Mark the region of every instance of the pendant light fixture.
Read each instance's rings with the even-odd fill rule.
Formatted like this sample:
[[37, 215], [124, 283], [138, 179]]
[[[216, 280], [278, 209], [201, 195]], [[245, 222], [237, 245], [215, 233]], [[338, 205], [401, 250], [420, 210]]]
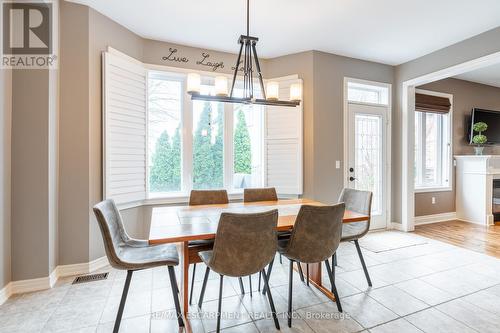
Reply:
[[[228, 81], [226, 76], [219, 76], [215, 78], [215, 96], [200, 94], [201, 82], [200, 74], [192, 73], [188, 74], [187, 83], [187, 91], [191, 96], [192, 100], [214, 101], [218, 102], [237, 103], [295, 107], [300, 105], [302, 93], [302, 85], [297, 83], [290, 86], [290, 101], [279, 100], [279, 82], [267, 82], [267, 91], [265, 90], [258, 56], [256, 50], [256, 44], [259, 38], [250, 36], [249, 31], [249, 0], [247, 0], [247, 28], [246, 35], [241, 35], [238, 41], [240, 48], [236, 63], [230, 92], [228, 94]], [[243, 71], [243, 93], [242, 97], [234, 97], [234, 93], [235, 85], [239, 71]], [[255, 74], [259, 82], [261, 94], [263, 98], [259, 99], [255, 98], [254, 79]], [[244, 65], [241, 70], [240, 62]]]

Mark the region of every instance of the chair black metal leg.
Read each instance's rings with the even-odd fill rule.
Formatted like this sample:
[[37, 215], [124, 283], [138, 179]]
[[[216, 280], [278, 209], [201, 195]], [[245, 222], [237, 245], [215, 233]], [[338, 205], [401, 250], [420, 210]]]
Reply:
[[208, 279], [210, 271], [210, 268], [208, 267], [207, 266], [203, 282], [201, 292], [200, 290], [200, 295], [198, 305], [199, 308], [201, 309], [205, 292], [206, 288], [206, 286]]
[[[272, 270], [274, 261], [274, 257], [270, 263], [269, 263], [268, 267], [267, 276], [266, 276], [268, 281], [270, 281], [270, 277]], [[266, 291], [266, 287], [265, 284], [262, 292], [265, 296]]]
[[241, 277], [239, 277], [238, 280], [239, 280], [240, 290], [242, 295], [246, 294], [245, 293], [243, 282]]
[[183, 321], [181, 309], [177, 291], [178, 291], [177, 281], [176, 278], [175, 271], [173, 266], [168, 266], [168, 269], [172, 291], [172, 295], [173, 295], [177, 318], [179, 327], [184, 327], [184, 321]]
[[121, 322], [122, 317], [128, 293], [133, 272], [132, 270], [128, 270], [124, 286], [120, 303], [113, 330], [113, 333], [118, 333]]
[[250, 297], [252, 297], [252, 277], [253, 276], [249, 275], [249, 285], [250, 293]]
[[308, 287], [309, 285], [309, 264], [306, 264], [306, 283]]
[[300, 278], [303, 283], [305, 281], [304, 276], [301, 265], [298, 261], [297, 264]]
[[220, 332], [220, 328], [221, 312], [222, 299], [223, 283], [223, 275], [220, 275], [220, 279], [219, 296], [218, 306], [217, 319], [217, 324], [216, 331], [217, 333]]
[[370, 287], [372, 286], [372, 283], [366, 266], [361, 250], [359, 245], [358, 240], [354, 240], [355, 245], [364, 271], [365, 276]]
[[262, 272], [259, 272], [259, 277], [258, 288], [259, 293], [261, 289], [261, 284]]
[[336, 266], [338, 265], [337, 260], [337, 256], [335, 252], [332, 259], [332, 266]]
[[288, 308], [287, 319], [288, 327], [290, 327], [291, 329], [292, 317], [292, 295], [293, 275], [293, 262], [294, 261], [290, 260], [289, 271], [289, 287], [288, 304]]
[[279, 258], [280, 264], [283, 264], [282, 257], [281, 253], [280, 255], [279, 253]]
[[280, 330], [280, 327], [276, 312], [275, 306], [273, 300], [271, 292], [266, 275], [264, 273], [264, 283], [265, 285], [268, 290], [267, 294], [268, 296], [268, 300], [271, 308], [272, 314], [276, 329]]
[[192, 300], [194, 287], [195, 278], [196, 268], [196, 262], [193, 266], [193, 271], [190, 293], [189, 302], [190, 306], [192, 304]]
[[325, 262], [328, 274], [331, 284], [331, 290], [335, 297], [336, 304], [339, 312], [343, 312], [338, 293], [336, 288], [335, 281], [330, 264], [328, 258]]

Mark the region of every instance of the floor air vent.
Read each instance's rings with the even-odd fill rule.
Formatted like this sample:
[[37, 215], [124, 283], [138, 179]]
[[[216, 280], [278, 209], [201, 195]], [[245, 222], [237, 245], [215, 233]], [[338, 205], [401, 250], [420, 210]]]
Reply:
[[90, 282], [103, 280], [107, 279], [107, 278], [109, 274], [108, 272], [104, 273], [101, 273], [88, 275], [80, 276], [76, 277], [72, 284], [77, 284]]

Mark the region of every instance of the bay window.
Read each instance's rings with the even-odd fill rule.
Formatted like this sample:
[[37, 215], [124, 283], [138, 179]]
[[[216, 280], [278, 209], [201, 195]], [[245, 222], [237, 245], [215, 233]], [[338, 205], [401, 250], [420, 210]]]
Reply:
[[[151, 199], [173, 198], [167, 202], [188, 197], [190, 189], [225, 189], [234, 194], [240, 193], [244, 188], [274, 186], [281, 195], [298, 195], [302, 193], [302, 106], [293, 108], [211, 102], [192, 100], [186, 92], [187, 76], [185, 72], [171, 68], [149, 70], [148, 65], [140, 63], [114, 50], [104, 53], [103, 69], [104, 133], [103, 139], [104, 163], [103, 177], [105, 198], [113, 198], [119, 205]], [[215, 95], [214, 77], [212, 73], [201, 72], [201, 93]], [[290, 85], [302, 82], [295, 76], [275, 79], [280, 83], [281, 98], [286, 99]], [[242, 93], [241, 84], [237, 80], [235, 88], [236, 97]]]

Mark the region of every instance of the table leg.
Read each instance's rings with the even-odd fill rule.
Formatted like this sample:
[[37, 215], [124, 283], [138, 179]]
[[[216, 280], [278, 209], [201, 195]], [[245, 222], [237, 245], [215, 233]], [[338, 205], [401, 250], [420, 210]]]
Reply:
[[181, 308], [183, 315], [187, 318], [189, 303], [188, 296], [189, 298], [189, 251], [188, 242], [184, 242], [179, 244], [180, 266], [180, 286], [179, 290], [180, 292], [179, 299], [180, 297]]
[[[322, 280], [322, 264], [320, 263], [315, 263], [313, 264], [309, 264], [309, 279], [310, 283], [332, 300], [336, 300], [333, 294], [328, 287], [323, 285]], [[306, 270], [306, 265], [301, 263], [303, 270]]]

